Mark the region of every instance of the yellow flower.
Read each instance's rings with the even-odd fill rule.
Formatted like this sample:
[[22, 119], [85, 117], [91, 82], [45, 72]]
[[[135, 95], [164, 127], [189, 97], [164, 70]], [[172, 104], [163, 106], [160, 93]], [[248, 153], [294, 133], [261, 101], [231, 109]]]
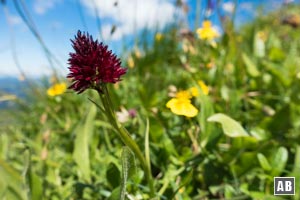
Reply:
[[182, 99], [188, 99], [192, 98], [192, 96], [190, 92], [191, 91], [186, 90], [182, 90], [182, 91], [177, 92], [175, 96], [177, 97], [175, 98]]
[[[209, 87], [202, 81], [198, 81], [198, 83], [202, 92], [204, 95], [208, 95], [209, 91]], [[194, 86], [194, 87], [189, 88], [189, 91], [192, 96], [195, 97], [199, 96], [199, 92], [197, 87]]]
[[209, 87], [202, 81], [198, 81], [198, 83], [203, 93], [203, 94], [208, 95], [209, 93]]
[[197, 32], [199, 38], [203, 40], [213, 40], [215, 38], [219, 37], [219, 35], [217, 31], [211, 26], [211, 22], [209, 20], [205, 20], [202, 24], [202, 28], [198, 28], [196, 32]]
[[53, 96], [51, 97], [55, 96], [60, 95], [64, 93], [66, 91], [67, 87], [65, 83], [58, 83], [56, 84], [55, 84], [48, 89], [47, 92], [48, 96]]
[[160, 41], [162, 39], [163, 35], [164, 34], [158, 33], [156, 33], [155, 38], [156, 41]]
[[191, 94], [193, 97], [197, 97], [199, 95], [199, 91], [198, 91], [197, 87], [191, 87], [189, 90]]
[[134, 68], [135, 65], [134, 60], [132, 57], [133, 56], [129, 56], [127, 60], [127, 64], [129, 68]]
[[198, 110], [191, 104], [191, 100], [190, 99], [182, 98], [173, 98], [167, 102], [166, 107], [170, 108], [173, 113], [177, 115], [183, 115], [187, 117], [194, 117], [198, 114]]
[[267, 33], [263, 31], [258, 31], [257, 34], [259, 38], [265, 42], [267, 39]]
[[140, 52], [139, 48], [136, 47], [134, 51], [136, 58], [141, 58], [142, 57], [141, 50]]
[[206, 68], [211, 69], [214, 67], [215, 67], [215, 63], [212, 61], [206, 64]]

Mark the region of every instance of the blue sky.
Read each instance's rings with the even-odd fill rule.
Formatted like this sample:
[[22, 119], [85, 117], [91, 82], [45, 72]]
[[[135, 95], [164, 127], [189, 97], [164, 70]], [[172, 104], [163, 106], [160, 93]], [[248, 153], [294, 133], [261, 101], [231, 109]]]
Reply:
[[[26, 25], [17, 11], [14, 2], [19, 2], [18, 5], [22, 6], [21, 2], [23, 2], [45, 44], [53, 54], [58, 62], [54, 62], [54, 66], [61, 74], [66, 74], [67, 70], [67, 65], [68, 53], [72, 51], [70, 41], [79, 29], [85, 31], [87, 31], [95, 37], [107, 43], [114, 52], [121, 53], [122, 43], [133, 41], [134, 35], [146, 27], [152, 30], [162, 30], [163, 27], [174, 20], [174, 15], [178, 16], [185, 20], [182, 10], [176, 9], [174, 5], [175, 0], [6, 0], [6, 5], [1, 5], [0, 20], [0, 25], [1, 29], [0, 38], [0, 76], [17, 76], [21, 73], [16, 66], [12, 54], [15, 50], [17, 57], [21, 67], [28, 76], [38, 76], [49, 75], [52, 71], [41, 45]], [[238, 0], [237, 14], [236, 23], [240, 24], [252, 19], [255, 14], [255, 8], [261, 4], [268, 5], [266, 8], [271, 10], [277, 8], [285, 1], [292, 1], [290, 0]], [[194, 20], [196, 16], [196, 0], [185, 0], [184, 2], [189, 6], [189, 12], [186, 21], [189, 28], [193, 30], [195, 26]], [[221, 6], [222, 12], [229, 14], [233, 4], [231, 0], [223, 0]], [[207, 0], [202, 0], [200, 8], [201, 12], [200, 22], [204, 19], [206, 7]], [[208, 17], [218, 26], [218, 18], [213, 10]], [[112, 25], [116, 25], [117, 29], [111, 37], [110, 32]], [[100, 37], [97, 23], [101, 22], [101, 27], [102, 37]], [[117, 7], [114, 2], [118, 2]], [[212, 0], [213, 3], [218, 0]]]

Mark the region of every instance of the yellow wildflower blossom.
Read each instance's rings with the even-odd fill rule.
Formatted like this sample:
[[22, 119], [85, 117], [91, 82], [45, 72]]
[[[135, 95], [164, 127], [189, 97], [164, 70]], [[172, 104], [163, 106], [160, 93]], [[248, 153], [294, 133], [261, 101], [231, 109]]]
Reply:
[[156, 33], [155, 38], [156, 41], [160, 41], [162, 39], [163, 35], [160, 33]]
[[258, 31], [257, 34], [259, 38], [265, 42], [266, 41], [268, 37], [266, 32], [264, 31]]
[[203, 94], [208, 95], [209, 93], [209, 88], [204, 82], [200, 80], [199, 82], [198, 80], [198, 83], [203, 93]]
[[66, 90], [67, 88], [66, 83], [59, 83], [55, 84], [48, 89], [47, 92], [48, 96], [53, 96], [51, 97], [63, 94]]
[[199, 96], [199, 92], [197, 88], [198, 87], [191, 87], [189, 90], [192, 96], [195, 97]]
[[[198, 81], [198, 83], [202, 92], [204, 95], [208, 95], [209, 91], [209, 87], [202, 81]], [[199, 96], [199, 92], [197, 87], [194, 86], [194, 87], [189, 88], [189, 91], [192, 96], [195, 97]]]
[[129, 56], [127, 60], [127, 64], [129, 68], [134, 68], [135, 64], [134, 59], [133, 60], [132, 56]]
[[190, 92], [191, 91], [186, 90], [182, 90], [182, 91], [177, 92], [175, 96], [176, 96], [176, 98], [184, 99], [188, 99], [192, 98], [192, 96]]
[[215, 67], [215, 63], [212, 61], [206, 64], [206, 68], [211, 69], [214, 67]]
[[141, 58], [142, 56], [142, 54], [140, 50], [138, 49], [140, 48], [135, 48], [134, 52], [136, 57], [137, 58]]
[[219, 33], [213, 28], [211, 22], [209, 20], [205, 20], [202, 24], [202, 28], [198, 28], [196, 32], [197, 32], [199, 38], [203, 40], [213, 40], [215, 38], [219, 37]]
[[173, 98], [167, 102], [166, 107], [170, 108], [173, 113], [177, 115], [183, 115], [187, 117], [194, 117], [198, 114], [198, 110], [191, 104], [191, 100], [190, 99], [182, 98]]

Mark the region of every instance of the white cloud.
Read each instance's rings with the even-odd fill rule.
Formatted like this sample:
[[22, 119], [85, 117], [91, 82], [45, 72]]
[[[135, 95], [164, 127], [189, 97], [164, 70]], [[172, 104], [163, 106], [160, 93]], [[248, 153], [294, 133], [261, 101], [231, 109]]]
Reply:
[[54, 21], [50, 22], [50, 25], [49, 26], [51, 30], [55, 30], [60, 29], [64, 26], [63, 25], [60, 21]]
[[284, 0], [284, 3], [287, 4], [294, 2], [294, 0]]
[[9, 24], [14, 25], [18, 25], [22, 23], [22, 19], [18, 16], [12, 15], [8, 15], [8, 20]]
[[233, 2], [225, 2], [227, 3], [223, 3], [222, 7], [224, 11], [229, 13], [233, 13], [235, 5]]
[[34, 3], [33, 8], [34, 6], [34, 10], [36, 13], [41, 15], [46, 13], [47, 11], [55, 6], [55, 4], [59, 3], [62, 0], [35, 0]]
[[239, 4], [239, 8], [242, 10], [247, 11], [253, 11], [254, 7], [254, 5], [250, 2], [243, 2]]
[[[99, 12], [98, 14], [102, 21], [108, 21], [111, 23], [102, 24], [103, 37], [106, 39], [110, 37], [110, 33], [112, 24], [116, 25], [116, 30], [111, 39], [114, 40], [120, 39], [123, 36], [131, 34], [142, 29], [146, 27], [151, 28], [162, 28], [168, 23], [172, 21], [174, 16], [175, 11], [175, 7], [173, 3], [167, 0], [125, 0], [111, 1], [105, 0], [101, 1], [89, 0], [81, 0], [82, 4], [86, 6], [91, 14], [94, 15], [95, 10], [94, 7], [96, 5]], [[114, 5], [115, 2], [119, 2], [117, 6]]]

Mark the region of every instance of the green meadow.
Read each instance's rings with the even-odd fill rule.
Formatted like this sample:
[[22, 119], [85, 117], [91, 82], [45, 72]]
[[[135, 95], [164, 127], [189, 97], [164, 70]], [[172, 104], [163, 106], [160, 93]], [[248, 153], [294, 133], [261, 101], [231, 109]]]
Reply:
[[[194, 199], [205, 200], [216, 199], [227, 200], [300, 199], [300, 25], [300, 6], [288, 6], [258, 17], [252, 21], [237, 28], [229, 19], [222, 22], [223, 35], [214, 31], [211, 21], [205, 21], [200, 29], [190, 31], [171, 26], [149, 38], [146, 33], [138, 37], [131, 51], [118, 55], [127, 71], [116, 84], [107, 83], [103, 92], [90, 88], [79, 94], [67, 87], [71, 85], [73, 80], [56, 73], [51, 77], [46, 77], [38, 84], [28, 78], [23, 81], [29, 84], [25, 87], [26, 98], [15, 98], [1, 92], [1, 101], [12, 102], [15, 106], [0, 110], [0, 199], [7, 200], [63, 200], [123, 199], [136, 200], [140, 199], [185, 200]], [[296, 185], [295, 195], [274, 196], [274, 177], [295, 177]]]

